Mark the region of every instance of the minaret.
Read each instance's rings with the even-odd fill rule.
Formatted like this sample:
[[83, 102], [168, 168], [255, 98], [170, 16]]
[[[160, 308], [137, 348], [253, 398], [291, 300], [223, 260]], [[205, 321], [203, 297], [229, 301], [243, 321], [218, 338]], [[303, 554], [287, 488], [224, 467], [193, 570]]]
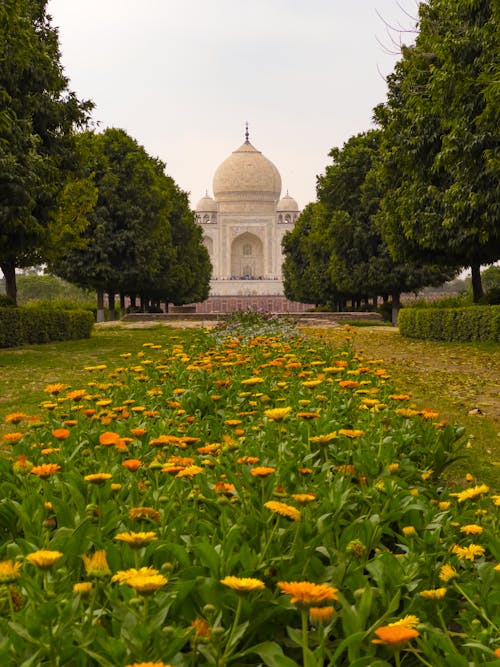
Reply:
[[250, 143], [249, 140], [248, 121], [246, 121], [246, 122], [245, 139], [245, 143], [248, 144]]

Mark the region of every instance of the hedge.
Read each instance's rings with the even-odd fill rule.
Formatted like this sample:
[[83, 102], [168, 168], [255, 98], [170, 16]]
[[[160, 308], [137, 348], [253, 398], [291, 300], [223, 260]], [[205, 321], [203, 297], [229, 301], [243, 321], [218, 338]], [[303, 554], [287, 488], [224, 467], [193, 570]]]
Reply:
[[36, 344], [67, 340], [76, 340], [90, 337], [94, 322], [93, 313], [89, 311], [45, 309], [16, 307], [0, 307], [0, 348], [14, 347], [29, 344]]
[[462, 342], [479, 341], [500, 342], [500, 306], [473, 306], [462, 308], [404, 308], [399, 312], [398, 323], [400, 333], [405, 337], [433, 340]]

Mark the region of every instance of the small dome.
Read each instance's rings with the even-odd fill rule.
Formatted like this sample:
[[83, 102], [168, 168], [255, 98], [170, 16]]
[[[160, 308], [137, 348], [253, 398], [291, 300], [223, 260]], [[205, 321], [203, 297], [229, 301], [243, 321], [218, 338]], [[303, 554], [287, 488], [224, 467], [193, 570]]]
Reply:
[[296, 200], [287, 193], [279, 202], [277, 206], [277, 212], [298, 212], [299, 208]]
[[217, 205], [214, 199], [206, 193], [198, 202], [196, 205], [196, 212], [217, 212]]
[[276, 202], [279, 198], [281, 190], [281, 177], [275, 165], [247, 141], [235, 151], [219, 166], [214, 175], [213, 184], [214, 195], [217, 201], [241, 201], [250, 198], [262, 201]]

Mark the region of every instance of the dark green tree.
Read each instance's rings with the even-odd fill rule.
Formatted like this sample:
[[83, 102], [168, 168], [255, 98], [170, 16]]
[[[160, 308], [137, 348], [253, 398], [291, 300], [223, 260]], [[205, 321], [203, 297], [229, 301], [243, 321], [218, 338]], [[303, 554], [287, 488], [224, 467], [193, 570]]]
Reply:
[[430, 0], [419, 5], [418, 35], [414, 46], [403, 49], [403, 56], [390, 77], [387, 102], [376, 110], [376, 117], [384, 129], [382, 150], [383, 166], [380, 174], [385, 186], [378, 223], [393, 254], [400, 258], [409, 257], [462, 267], [471, 266], [474, 302], [482, 296], [480, 266], [500, 259], [500, 160], [499, 156], [500, 98], [499, 72], [500, 50], [499, 29], [500, 5], [492, 0]]
[[201, 244], [200, 234], [188, 205], [187, 197], [164, 172], [165, 165], [159, 160], [148, 155], [144, 149], [122, 129], [109, 128], [102, 133], [85, 132], [79, 137], [79, 147], [82, 159], [87, 164], [88, 176], [92, 175], [98, 192], [97, 204], [89, 216], [89, 225], [84, 231], [81, 246], [71, 250], [52, 267], [54, 273], [80, 286], [95, 289], [98, 294], [98, 308], [102, 309], [104, 293], [108, 293], [112, 302], [115, 294], [141, 296], [143, 300], [181, 300], [203, 298], [207, 294], [210, 271], [207, 251]]
[[[0, 6], [0, 267], [5, 277], [7, 294], [16, 300], [16, 284], [15, 269], [41, 263], [46, 260], [47, 252], [55, 253], [58, 244], [72, 242], [75, 238], [74, 229], [85, 224], [85, 212], [91, 208], [94, 197], [93, 189], [88, 185], [74, 186], [73, 194], [79, 194], [73, 201], [71, 183], [78, 180], [79, 174], [74, 142], [74, 130], [86, 123], [92, 103], [79, 101], [70, 90], [60, 62], [58, 34], [46, 12], [47, 0], [3, 0]], [[67, 224], [73, 213], [57, 218], [56, 210], [69, 204], [72, 209], [79, 204], [83, 206], [76, 218], [74, 228]]]

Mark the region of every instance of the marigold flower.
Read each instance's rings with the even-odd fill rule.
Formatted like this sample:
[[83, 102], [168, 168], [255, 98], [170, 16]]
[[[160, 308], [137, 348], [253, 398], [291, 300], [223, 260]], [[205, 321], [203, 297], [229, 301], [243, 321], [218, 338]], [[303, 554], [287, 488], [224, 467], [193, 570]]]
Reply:
[[291, 411], [291, 407], [285, 407], [281, 408], [273, 408], [265, 410], [264, 413], [265, 417], [273, 421], [279, 422], [283, 420]]
[[305, 581], [299, 582], [278, 582], [278, 586], [283, 593], [291, 596], [291, 602], [300, 606], [308, 607], [315, 606], [324, 602], [332, 600], [338, 600], [338, 590], [328, 584], [317, 584]]
[[99, 473], [89, 474], [84, 476], [84, 481], [94, 484], [104, 484], [108, 480], [112, 478], [112, 475], [109, 473], [104, 473]]
[[358, 437], [365, 435], [365, 432], [361, 430], [351, 429], [341, 429], [338, 431], [339, 435], [344, 435], [352, 439]]
[[70, 434], [70, 430], [69, 429], [59, 428], [61, 429], [56, 429], [52, 431], [52, 433], [53, 437], [60, 441], [64, 440], [68, 438]]
[[142, 464], [140, 460], [138, 459], [127, 459], [122, 462], [122, 464], [125, 468], [131, 472], [134, 472], [138, 470], [138, 469]]
[[61, 469], [61, 465], [50, 463], [32, 467], [30, 472], [35, 475], [43, 479], [46, 479], [57, 472]]
[[134, 532], [125, 532], [117, 534], [114, 539], [129, 544], [132, 548], [137, 549], [142, 547], [150, 542], [158, 540], [156, 533], [152, 531], [146, 532]]
[[261, 590], [265, 589], [265, 584], [258, 579], [254, 578], [240, 578], [233, 576], [227, 576], [221, 580], [220, 579], [220, 583], [240, 593]]
[[26, 473], [30, 472], [33, 466], [32, 462], [28, 460], [26, 455], [18, 455], [18, 458], [14, 462], [12, 468], [15, 473]]
[[461, 532], [466, 534], [470, 534], [477, 535], [482, 534], [484, 529], [480, 526], [476, 524], [469, 524], [467, 525], [461, 526], [460, 531]]
[[10, 424], [17, 424], [27, 417], [26, 413], [20, 412], [16, 412], [18, 413], [13, 413], [6, 415], [5, 420], [4, 418], [5, 423]]
[[446, 594], [447, 589], [443, 587], [440, 588], [424, 590], [419, 593], [420, 596], [426, 599], [435, 601], [443, 599]]
[[312, 474], [313, 470], [311, 468], [305, 467], [301, 467], [297, 469], [300, 474], [304, 475], [308, 475]]
[[138, 519], [150, 519], [159, 524], [161, 516], [160, 512], [150, 507], [139, 507], [131, 508], [128, 515], [131, 520]]
[[275, 468], [271, 467], [262, 466], [258, 466], [250, 470], [250, 474], [255, 477], [265, 477], [275, 472], [276, 470]]
[[111, 431], [107, 431], [99, 435], [99, 443], [103, 446], [113, 446], [117, 444], [121, 439], [120, 435]]
[[142, 662], [140, 663], [135, 663], [124, 666], [126, 667], [173, 667], [172, 665], [161, 662]]
[[393, 474], [394, 473], [398, 471], [400, 467], [400, 464], [398, 463], [390, 463], [388, 467], [389, 473]]
[[388, 624], [389, 627], [401, 626], [407, 628], [413, 628], [417, 626], [420, 622], [419, 616], [411, 615], [407, 615], [399, 620]]
[[86, 390], [75, 390], [66, 394], [65, 398], [69, 400], [78, 401], [88, 396]]
[[442, 501], [438, 503], [438, 506], [440, 510], [445, 511], [449, 509], [451, 505], [451, 502], [447, 501]]
[[294, 521], [301, 521], [301, 512], [294, 507], [278, 501], [268, 501], [263, 506], [275, 513]]
[[329, 432], [331, 433], [316, 435], [318, 436], [312, 436], [309, 438], [310, 442], [321, 445], [327, 444], [338, 437], [337, 432]]
[[309, 420], [320, 417], [320, 414], [316, 412], [309, 411], [305, 411], [303, 412], [299, 412], [295, 415], [299, 418]]
[[192, 478], [197, 475], [203, 472], [204, 469], [202, 467], [194, 465], [185, 467], [176, 474], [176, 478], [180, 478], [187, 477]]
[[445, 564], [440, 568], [439, 575], [439, 579], [445, 583], [457, 576], [457, 572], [455, 568], [449, 564]]
[[143, 428], [131, 428], [130, 431], [131, 434], [136, 437], [140, 437], [146, 434], [147, 433], [147, 429]]
[[0, 584], [7, 585], [15, 582], [20, 576], [21, 562], [15, 562], [12, 560], [8, 560], [6, 561], [0, 561]]
[[148, 595], [158, 590], [167, 584], [168, 582], [167, 578], [160, 574], [150, 575], [136, 574], [134, 575], [130, 575], [124, 583], [132, 587], [138, 593], [142, 595]]
[[51, 384], [47, 385], [44, 389], [44, 392], [52, 395], [56, 395], [65, 390], [69, 388], [69, 385], [59, 383], [57, 384]]
[[78, 594], [82, 596], [87, 596], [91, 591], [93, 587], [93, 586], [92, 582], [78, 582], [73, 585], [73, 592], [74, 594]]
[[389, 395], [389, 398], [393, 400], [400, 401], [406, 401], [411, 399], [411, 396], [407, 394], [391, 394], [393, 395]]
[[211, 632], [210, 626], [209, 626], [208, 622], [204, 619], [199, 618], [195, 618], [192, 623], [190, 627], [194, 629], [194, 636], [197, 638], [207, 639], [210, 638]]
[[26, 556], [26, 560], [33, 564], [41, 569], [50, 569], [63, 555], [60, 551], [43, 550], [39, 550]]
[[241, 424], [242, 422], [241, 420], [237, 419], [228, 419], [224, 421], [225, 425], [232, 427], [235, 427]]
[[456, 498], [459, 503], [463, 502], [467, 500], [475, 500], [481, 496], [488, 493], [490, 489], [487, 485], [483, 484], [481, 485], [477, 485], [468, 489], [455, 493], [450, 493], [449, 495]]
[[128, 578], [138, 575], [147, 576], [152, 576], [160, 574], [157, 569], [150, 567], [143, 567], [138, 569], [134, 568], [131, 568], [127, 570], [121, 570], [113, 575], [111, 581], [114, 582], [119, 582], [119, 584], [123, 584], [127, 582]]
[[105, 550], [97, 550], [90, 556], [83, 555], [82, 557], [87, 575], [92, 578], [99, 578], [107, 576], [111, 574], [107, 561]]
[[243, 385], [247, 385], [249, 386], [259, 384], [264, 382], [264, 379], [260, 377], [252, 377], [242, 380], [241, 383]]
[[473, 561], [476, 557], [480, 557], [484, 555], [485, 551], [484, 547], [474, 544], [472, 544], [466, 547], [463, 547], [459, 545], [454, 545], [452, 549], [452, 553], [456, 554], [459, 559], [464, 559]]
[[249, 456], [244, 456], [237, 459], [237, 463], [240, 464], [252, 464], [252, 465], [259, 462], [260, 461], [259, 457]]
[[328, 623], [332, 619], [334, 612], [334, 606], [324, 606], [322, 607], [309, 607], [309, 617], [312, 622], [321, 623], [321, 624]]
[[3, 434], [2, 438], [6, 441], [14, 444], [18, 442], [24, 437], [24, 433], [18, 432], [10, 432], [12, 433], [7, 433]]
[[411, 526], [406, 526], [402, 528], [402, 532], [404, 536], [408, 537], [417, 535], [417, 531], [416, 531], [415, 527], [410, 525]]
[[292, 494], [292, 498], [297, 502], [301, 504], [307, 504], [316, 500], [316, 494], [312, 493], [299, 493], [297, 494]]
[[410, 640], [419, 636], [419, 633], [416, 629], [407, 627], [400, 625], [389, 625], [378, 628], [375, 632], [377, 639], [372, 639], [372, 643], [387, 645], [399, 649], [406, 645]]

